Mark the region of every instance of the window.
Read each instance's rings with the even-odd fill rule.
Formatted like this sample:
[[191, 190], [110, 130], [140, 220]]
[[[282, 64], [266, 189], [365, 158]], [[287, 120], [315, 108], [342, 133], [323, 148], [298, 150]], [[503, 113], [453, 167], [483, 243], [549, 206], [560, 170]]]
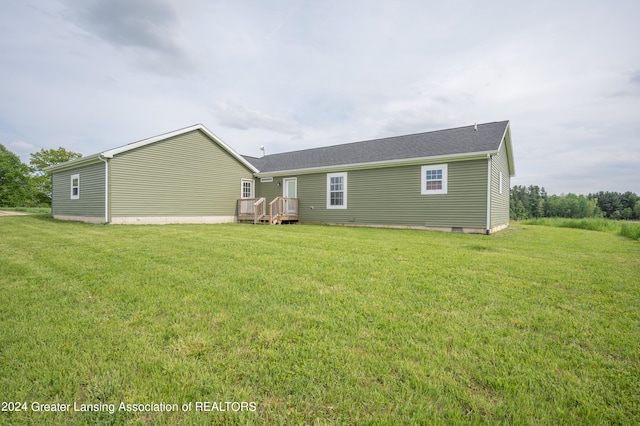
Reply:
[[241, 182], [241, 198], [243, 199], [247, 199], [254, 198], [253, 181], [254, 180], [246, 179], [242, 179]]
[[347, 173], [331, 173], [327, 175], [327, 209], [347, 209]]
[[499, 193], [502, 194], [503, 190], [503, 176], [501, 170], [499, 173]]
[[80, 194], [79, 190], [80, 186], [79, 179], [79, 174], [73, 174], [75, 175], [71, 175], [71, 187], [70, 198], [73, 199], [78, 199], [80, 198]]
[[421, 171], [422, 176], [421, 179], [421, 195], [440, 194], [447, 194], [448, 178], [448, 165], [445, 164], [438, 165], [422, 166]]

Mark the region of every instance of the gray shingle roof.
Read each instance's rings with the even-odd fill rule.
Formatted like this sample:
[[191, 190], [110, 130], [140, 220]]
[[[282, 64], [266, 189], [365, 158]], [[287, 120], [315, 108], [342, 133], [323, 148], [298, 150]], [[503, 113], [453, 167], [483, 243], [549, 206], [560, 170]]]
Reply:
[[259, 158], [245, 156], [243, 157], [263, 173], [290, 170], [296, 170], [335, 166], [432, 157], [497, 151], [508, 126], [508, 120], [507, 121], [479, 124], [476, 131], [473, 125], [464, 127], [365, 141], [269, 155]]

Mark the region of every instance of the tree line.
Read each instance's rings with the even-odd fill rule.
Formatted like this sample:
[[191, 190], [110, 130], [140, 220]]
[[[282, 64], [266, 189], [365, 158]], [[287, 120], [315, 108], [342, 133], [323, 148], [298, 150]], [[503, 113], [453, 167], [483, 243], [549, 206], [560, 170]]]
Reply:
[[0, 144], [0, 207], [49, 207], [51, 203], [51, 178], [43, 171], [46, 167], [82, 157], [80, 153], [69, 151], [61, 147], [57, 149], [42, 149], [35, 153], [30, 154], [30, 161], [28, 165], [23, 163], [18, 156]]
[[607, 218], [619, 220], [640, 220], [640, 197], [632, 192], [621, 193], [617, 192], [603, 191], [586, 195], [567, 194], [559, 195], [548, 195], [543, 187], [533, 185], [527, 186], [516, 185], [510, 189], [510, 218], [516, 220], [547, 217], [576, 218]]

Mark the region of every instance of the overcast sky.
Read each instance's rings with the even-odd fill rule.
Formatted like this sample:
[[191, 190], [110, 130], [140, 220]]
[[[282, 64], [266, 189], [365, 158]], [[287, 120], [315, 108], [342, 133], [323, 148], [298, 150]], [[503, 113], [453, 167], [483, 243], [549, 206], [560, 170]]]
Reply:
[[30, 153], [59, 146], [88, 155], [201, 122], [240, 154], [260, 156], [259, 145], [265, 145], [267, 154], [510, 119], [516, 172], [512, 185], [541, 185], [550, 193], [588, 193], [603, 190], [640, 192], [640, 1], [426, 1], [182, 0], [0, 0], [0, 142], [28, 163]]

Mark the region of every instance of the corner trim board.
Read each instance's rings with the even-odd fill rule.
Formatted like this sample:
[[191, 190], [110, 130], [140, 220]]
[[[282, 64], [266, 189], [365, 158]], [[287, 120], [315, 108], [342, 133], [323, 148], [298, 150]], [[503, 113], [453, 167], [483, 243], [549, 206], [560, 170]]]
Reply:
[[487, 192], [487, 216], [486, 229], [488, 233], [491, 228], [491, 190], [492, 168], [492, 157], [489, 153], [488, 158], [488, 169]]

